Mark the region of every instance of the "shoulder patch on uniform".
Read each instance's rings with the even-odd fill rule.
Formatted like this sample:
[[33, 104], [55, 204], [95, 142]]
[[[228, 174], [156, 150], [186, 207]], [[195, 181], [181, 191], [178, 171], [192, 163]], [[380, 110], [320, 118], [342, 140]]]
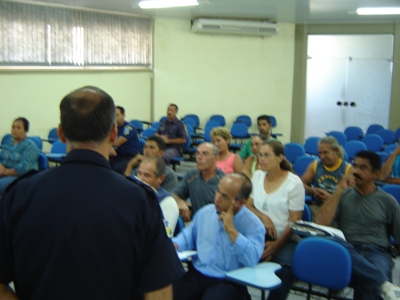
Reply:
[[133, 129], [130, 125], [126, 125], [123, 130], [123, 133], [126, 137], [126, 135], [130, 135], [129, 134]]

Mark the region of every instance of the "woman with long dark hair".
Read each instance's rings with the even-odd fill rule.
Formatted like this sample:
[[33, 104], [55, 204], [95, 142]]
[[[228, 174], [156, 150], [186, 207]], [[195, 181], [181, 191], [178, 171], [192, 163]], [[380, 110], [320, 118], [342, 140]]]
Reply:
[[254, 212], [261, 220], [266, 228], [267, 232], [264, 250], [262, 257], [262, 261], [271, 261], [276, 262], [282, 265], [282, 269], [276, 274], [281, 278], [282, 282], [281, 287], [270, 292], [268, 299], [278, 300], [282, 299], [286, 299], [294, 278], [291, 272], [290, 265], [293, 254], [297, 244], [296, 236], [293, 235], [290, 227], [290, 223], [301, 219], [304, 206], [304, 189], [303, 184], [298, 176], [293, 173], [291, 163], [284, 158], [284, 146], [278, 141], [268, 141], [263, 143], [259, 150], [258, 156], [258, 160], [261, 170], [257, 170], [253, 175], [252, 181], [253, 185], [253, 191], [251, 197], [247, 203], [248, 208]]

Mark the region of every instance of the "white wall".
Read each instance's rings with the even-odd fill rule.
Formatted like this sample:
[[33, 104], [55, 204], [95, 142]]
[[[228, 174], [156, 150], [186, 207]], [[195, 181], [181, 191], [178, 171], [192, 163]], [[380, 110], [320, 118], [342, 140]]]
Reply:
[[125, 107], [128, 120], [137, 118], [145, 120], [150, 120], [150, 105], [151, 85], [150, 72], [118, 71], [105, 72], [101, 71], [71, 71], [61, 72], [39, 71], [2, 71], [0, 75], [0, 99], [1, 103], [0, 116], [0, 138], [6, 133], [10, 133], [12, 120], [19, 116], [25, 116], [30, 122], [31, 126], [30, 135], [37, 135], [41, 137], [47, 137], [49, 130], [59, 124], [59, 103], [64, 96], [75, 89], [88, 85], [98, 86], [110, 94], [114, 98], [115, 104]]
[[[154, 116], [151, 110], [152, 93], [151, 71], [0, 71], [0, 137], [9, 132], [12, 120], [19, 116], [25, 116], [31, 123], [30, 135], [47, 136], [48, 131], [59, 124], [59, 103], [63, 96], [75, 89], [87, 85], [94, 85], [103, 89], [113, 97], [116, 104], [124, 106], [127, 112], [127, 119], [156, 120], [165, 115], [168, 103], [174, 102], [180, 106], [179, 118], [189, 113], [197, 113], [201, 118], [201, 124], [205, 124], [212, 114], [222, 114], [227, 117], [227, 124], [229, 128], [238, 114], [249, 114], [255, 122], [257, 116], [263, 114], [274, 114], [278, 121], [278, 128], [274, 131], [283, 133], [282, 143], [289, 141], [290, 135], [294, 59], [294, 24], [279, 24], [280, 34], [270, 37], [249, 37], [193, 34], [190, 30], [190, 21], [173, 19], [156, 19], [155, 24], [154, 59]], [[251, 131], [257, 132], [255, 124]]]
[[[212, 114], [223, 114], [227, 119], [227, 127], [231, 126], [234, 119], [240, 114], [247, 114], [251, 116], [254, 122], [260, 114], [272, 114], [278, 119], [278, 128], [274, 131], [283, 133], [284, 137], [279, 140], [285, 142], [289, 141], [290, 135], [294, 56], [294, 24], [279, 24], [280, 31], [278, 35], [269, 37], [248, 37], [220, 35], [211, 35], [195, 34], [190, 31], [190, 24], [189, 20], [165, 19], [155, 19], [155, 32], [154, 95], [155, 111], [154, 118], [157, 119], [166, 114], [166, 109], [169, 103], [174, 102], [180, 107], [179, 118], [189, 113], [197, 113], [200, 117], [203, 126]], [[257, 132], [255, 124], [251, 131]]]

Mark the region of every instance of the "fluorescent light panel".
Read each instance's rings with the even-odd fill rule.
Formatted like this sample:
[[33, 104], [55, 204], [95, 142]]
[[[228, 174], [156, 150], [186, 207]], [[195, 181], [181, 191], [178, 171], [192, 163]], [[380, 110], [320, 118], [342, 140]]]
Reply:
[[400, 7], [379, 7], [371, 8], [373, 7], [368, 7], [366, 8], [358, 8], [357, 11], [356, 11], [358, 15], [393, 15], [400, 14]]
[[146, 0], [148, 1], [143, 1], [139, 2], [139, 6], [143, 9], [163, 8], [174, 7], [190, 6], [194, 6], [198, 5], [198, 4], [197, 0]]

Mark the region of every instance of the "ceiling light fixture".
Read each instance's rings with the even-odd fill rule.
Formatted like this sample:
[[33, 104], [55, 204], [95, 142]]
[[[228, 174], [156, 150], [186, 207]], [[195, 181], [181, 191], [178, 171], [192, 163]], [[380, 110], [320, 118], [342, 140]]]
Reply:
[[358, 8], [356, 12], [357, 12], [358, 15], [393, 15], [400, 14], [400, 7], [376, 7], [374, 8], [371, 7], [367, 8]]
[[197, 0], [148, 0], [144, 1], [140, 1], [139, 4], [140, 8], [145, 9], [162, 8], [177, 7], [190, 6], [194, 6], [198, 5], [198, 4]]

